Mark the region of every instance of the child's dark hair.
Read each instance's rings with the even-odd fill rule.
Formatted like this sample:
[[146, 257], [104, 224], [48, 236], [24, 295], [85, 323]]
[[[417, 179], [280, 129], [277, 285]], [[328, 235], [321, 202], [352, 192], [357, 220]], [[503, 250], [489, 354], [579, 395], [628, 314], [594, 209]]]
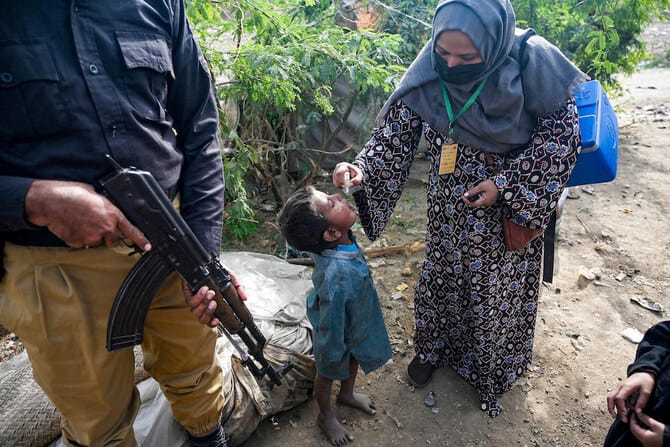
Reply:
[[319, 253], [326, 249], [331, 248], [332, 244], [327, 243], [323, 238], [324, 232], [328, 229], [329, 223], [316, 207], [312, 204], [313, 188], [308, 186], [296, 191], [289, 197], [277, 216], [277, 223], [282, 234], [290, 246], [298, 250]]

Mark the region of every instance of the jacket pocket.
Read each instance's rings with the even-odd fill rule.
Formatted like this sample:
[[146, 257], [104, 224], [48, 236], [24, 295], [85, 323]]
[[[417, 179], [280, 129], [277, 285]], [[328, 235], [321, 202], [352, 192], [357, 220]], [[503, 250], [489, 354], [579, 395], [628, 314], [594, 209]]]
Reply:
[[165, 120], [165, 109], [167, 105], [168, 87], [168, 82], [174, 78], [174, 73], [170, 48], [163, 36], [159, 35], [134, 32], [117, 32], [116, 36], [122, 55], [125, 67], [124, 82], [127, 97], [137, 115], [144, 118]]
[[59, 87], [60, 79], [50, 50], [45, 42], [35, 40], [23, 42], [0, 42], [0, 137], [34, 137], [48, 134], [55, 130], [63, 119], [64, 105]]

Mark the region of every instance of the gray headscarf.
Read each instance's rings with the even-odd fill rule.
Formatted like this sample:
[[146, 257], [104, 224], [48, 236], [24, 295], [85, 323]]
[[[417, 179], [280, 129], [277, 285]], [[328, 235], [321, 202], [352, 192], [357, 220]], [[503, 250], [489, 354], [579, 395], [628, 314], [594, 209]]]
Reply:
[[575, 86], [588, 78], [553, 45], [541, 37], [534, 35], [528, 39], [521, 61], [519, 53], [520, 42], [532, 31], [516, 29], [514, 12], [509, 0], [443, 0], [438, 5], [434, 15], [432, 37], [406, 71], [398, 87], [387, 100], [376, 118], [382, 123], [390, 106], [401, 99], [435, 129], [446, 135], [450, 125], [442, 94], [438, 76], [432, 65], [431, 58], [437, 37], [445, 30], [457, 30], [467, 34], [480, 54], [485, 65], [483, 72], [469, 83], [463, 84], [445, 83], [454, 112], [458, 113], [484, 78], [489, 77], [475, 103], [455, 122], [453, 137], [457, 142], [490, 152], [505, 153], [528, 143], [538, 118], [557, 110], [572, 93]]

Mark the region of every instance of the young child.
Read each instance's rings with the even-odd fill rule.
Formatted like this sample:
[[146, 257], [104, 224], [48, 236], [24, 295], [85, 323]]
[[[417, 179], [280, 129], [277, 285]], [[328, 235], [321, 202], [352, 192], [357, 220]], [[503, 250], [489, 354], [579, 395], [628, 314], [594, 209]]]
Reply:
[[313, 328], [313, 343], [317, 374], [315, 381], [314, 392], [320, 411], [318, 418], [319, 425], [334, 446], [344, 445], [353, 440], [352, 435], [340, 424], [331, 408], [330, 399], [332, 381], [339, 380], [341, 384], [337, 399], [338, 403], [354, 407], [372, 415], [376, 413], [376, 407], [370, 396], [354, 392], [354, 385], [359, 365], [366, 374], [384, 365], [390, 358], [392, 353], [378, 297], [367, 263], [350, 230], [358, 218], [355, 209], [338, 194], [328, 195], [308, 185], [291, 195], [279, 213], [277, 221], [283, 235], [291, 246], [299, 250], [309, 252], [315, 263], [312, 279], [314, 287], [307, 300], [307, 313]]

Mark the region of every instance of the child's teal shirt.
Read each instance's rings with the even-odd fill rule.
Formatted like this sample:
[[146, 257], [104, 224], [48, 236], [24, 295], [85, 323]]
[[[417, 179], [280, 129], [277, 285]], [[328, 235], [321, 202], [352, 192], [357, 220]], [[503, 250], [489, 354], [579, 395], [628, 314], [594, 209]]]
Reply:
[[318, 374], [332, 380], [343, 380], [349, 377], [349, 357], [353, 356], [366, 374], [382, 366], [391, 358], [392, 352], [384, 321], [378, 296], [366, 261], [354, 238], [354, 244], [324, 251], [319, 254], [311, 254], [315, 263], [312, 279], [314, 287], [307, 300], [307, 313], [314, 330], [314, 353]]

